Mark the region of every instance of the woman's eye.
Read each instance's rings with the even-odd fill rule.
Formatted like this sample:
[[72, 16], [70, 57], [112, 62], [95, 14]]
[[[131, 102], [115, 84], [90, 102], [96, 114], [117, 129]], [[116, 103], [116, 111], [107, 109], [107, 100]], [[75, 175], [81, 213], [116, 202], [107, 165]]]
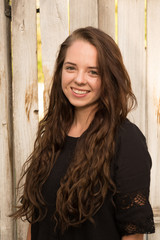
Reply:
[[98, 76], [98, 72], [96, 71], [91, 70], [90, 73], [90, 74], [94, 76]]
[[74, 71], [75, 69], [75, 67], [69, 66], [68, 67], [67, 65], [66, 70], [70, 71]]

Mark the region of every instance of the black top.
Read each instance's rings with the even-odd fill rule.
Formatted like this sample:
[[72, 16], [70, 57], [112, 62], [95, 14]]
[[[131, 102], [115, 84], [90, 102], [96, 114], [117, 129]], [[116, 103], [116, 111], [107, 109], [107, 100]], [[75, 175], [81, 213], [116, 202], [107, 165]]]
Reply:
[[53, 228], [52, 216], [55, 210], [56, 196], [57, 191], [60, 185], [60, 180], [65, 174], [73, 155], [78, 138], [71, 137], [67, 136], [64, 147], [56, 162], [56, 163], [43, 187], [43, 191], [42, 193], [47, 204], [48, 210], [47, 216], [40, 222], [32, 224], [31, 233], [31, 240], [107, 240], [120, 240], [123, 235], [126, 235], [140, 233], [153, 233], [154, 231], [153, 215], [151, 207], [148, 200], [150, 179], [151, 159], [147, 149], [145, 138], [137, 126], [132, 123], [127, 119], [122, 125], [119, 132], [116, 145], [117, 146], [114, 160], [112, 162], [113, 175], [112, 176], [117, 188], [117, 194], [113, 197], [111, 192], [107, 193], [104, 203], [100, 209], [93, 218], [95, 222], [95, 225], [88, 220], [78, 227], [71, 227], [65, 232], [63, 236], [54, 233]]

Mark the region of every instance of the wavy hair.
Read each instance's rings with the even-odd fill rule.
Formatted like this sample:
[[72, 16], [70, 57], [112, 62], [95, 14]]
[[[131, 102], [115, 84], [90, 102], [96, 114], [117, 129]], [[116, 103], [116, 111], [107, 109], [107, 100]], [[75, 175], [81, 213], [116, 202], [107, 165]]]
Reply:
[[70, 226], [75, 226], [89, 219], [93, 221], [93, 216], [103, 204], [106, 194], [109, 189], [115, 190], [115, 186], [111, 178], [110, 165], [115, 152], [116, 131], [129, 112], [136, 104], [136, 99], [132, 91], [130, 79], [123, 62], [120, 50], [112, 38], [101, 30], [91, 27], [76, 29], [61, 45], [56, 62], [52, 88], [51, 88], [49, 108], [45, 116], [39, 124], [37, 136], [34, 146], [34, 150], [25, 165], [21, 179], [26, 178], [23, 188], [23, 193], [21, 197], [21, 205], [14, 216], [24, 218], [33, 223], [41, 220], [45, 217], [47, 210], [42, 194], [42, 188], [50, 173], [59, 154], [63, 147], [66, 136], [74, 120], [74, 108], [62, 92], [61, 81], [62, 69], [67, 50], [75, 40], [84, 40], [96, 47], [99, 72], [101, 80], [101, 93], [96, 112], [92, 121], [89, 127], [78, 140], [74, 157], [65, 175], [61, 180], [59, 189], [57, 193], [56, 210], [53, 215], [62, 232], [63, 232]]

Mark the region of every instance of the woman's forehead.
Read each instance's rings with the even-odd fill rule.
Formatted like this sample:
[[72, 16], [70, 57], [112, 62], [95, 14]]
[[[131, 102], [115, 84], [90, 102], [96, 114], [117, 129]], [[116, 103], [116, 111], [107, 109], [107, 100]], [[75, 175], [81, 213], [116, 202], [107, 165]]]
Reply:
[[77, 40], [72, 43], [72, 44], [67, 50], [65, 58], [65, 62], [80, 63], [82, 63], [92, 65], [96, 67], [97, 65], [97, 51], [96, 47], [89, 43], [89, 42], [81, 40]]

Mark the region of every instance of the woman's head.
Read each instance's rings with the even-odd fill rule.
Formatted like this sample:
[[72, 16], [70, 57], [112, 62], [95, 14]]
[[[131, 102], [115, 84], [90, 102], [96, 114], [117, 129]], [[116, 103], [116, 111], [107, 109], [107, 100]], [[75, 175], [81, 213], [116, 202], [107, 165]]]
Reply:
[[[127, 114], [131, 109], [136, 101], [131, 89], [131, 85], [129, 77], [124, 65], [121, 54], [119, 48], [112, 38], [108, 35], [102, 31], [96, 28], [90, 27], [82, 28], [76, 30], [61, 44], [59, 52], [56, 63], [54, 79], [53, 80], [54, 83], [51, 92], [53, 92], [54, 98], [56, 97], [69, 106], [68, 101], [62, 90], [63, 85], [61, 85], [63, 69], [68, 50], [76, 42], [82, 42], [92, 46], [95, 48], [97, 53], [96, 66], [98, 69], [98, 75], [101, 80], [100, 92], [99, 97], [99, 109], [106, 108], [110, 112], [115, 112], [113, 118], [117, 118], [121, 116], [125, 118]], [[79, 50], [77, 46], [77, 53]], [[51, 97], [51, 103], [52, 101], [52, 95]], [[54, 92], [57, 91], [57, 94]], [[85, 52], [84, 55], [85, 58]]]
[[73, 105], [75, 110], [85, 110], [88, 116], [93, 110], [95, 112], [97, 104], [99, 100], [101, 93], [101, 80], [97, 63], [97, 51], [95, 47], [88, 42], [83, 40], [75, 40], [72, 44], [67, 50], [66, 56], [64, 62], [62, 72], [62, 77], [61, 81], [63, 93], [71, 104]]

